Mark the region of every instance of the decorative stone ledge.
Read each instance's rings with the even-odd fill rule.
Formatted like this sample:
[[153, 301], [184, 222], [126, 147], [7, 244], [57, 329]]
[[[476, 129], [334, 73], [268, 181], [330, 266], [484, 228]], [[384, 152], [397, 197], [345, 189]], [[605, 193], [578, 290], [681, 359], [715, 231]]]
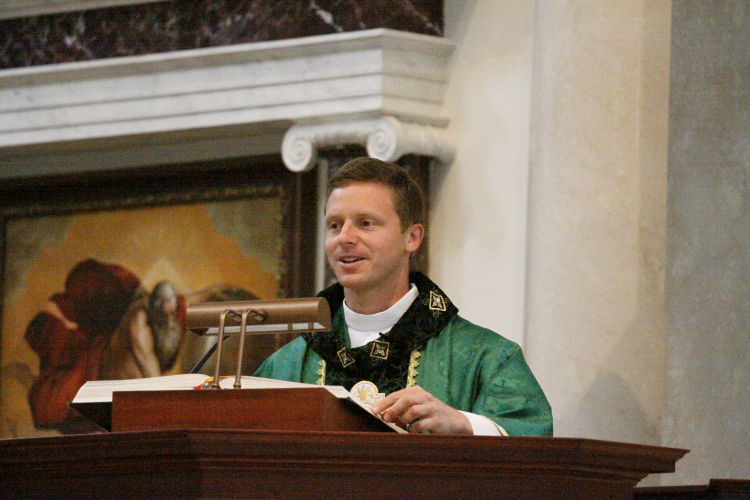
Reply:
[[[338, 128], [347, 139], [365, 140], [374, 155], [390, 158], [408, 152], [434, 152], [440, 158], [448, 158], [450, 149], [435, 127], [444, 127], [448, 120], [441, 112], [448, 59], [454, 44], [442, 38], [382, 29], [277, 41], [0, 71], [0, 177], [28, 173], [40, 168], [55, 169], [46, 163], [51, 155], [62, 164], [70, 153], [78, 165], [86, 165], [85, 150], [107, 151], [125, 139], [131, 152], [142, 143], [188, 135], [199, 141], [203, 132], [215, 138], [218, 131], [237, 137], [238, 131], [252, 129], [254, 134], [282, 133], [292, 125], [309, 126], [315, 133], [315, 144], [330, 144], [336, 133], [314, 128], [322, 123], [342, 123]], [[138, 161], [138, 154], [127, 156], [133, 164], [169, 163], [169, 159], [150, 156]], [[132, 166], [118, 163], [116, 154], [106, 168]], [[232, 157], [235, 152], [226, 150], [223, 157]], [[182, 147], [178, 139], [171, 149]], [[293, 166], [302, 160], [291, 160]]]
[[287, 131], [282, 144], [282, 157], [286, 167], [295, 172], [307, 171], [315, 167], [318, 147], [348, 144], [358, 144], [366, 146], [368, 155], [386, 161], [394, 162], [405, 154], [414, 154], [434, 157], [446, 164], [451, 163], [455, 154], [455, 146], [452, 138], [445, 130], [426, 125], [403, 123], [393, 117], [387, 116], [380, 119], [329, 123], [317, 125], [295, 125]]
[[0, 4], [0, 19], [10, 18], [66, 12], [89, 9], [148, 3], [153, 3], [166, 0], [3, 0]]

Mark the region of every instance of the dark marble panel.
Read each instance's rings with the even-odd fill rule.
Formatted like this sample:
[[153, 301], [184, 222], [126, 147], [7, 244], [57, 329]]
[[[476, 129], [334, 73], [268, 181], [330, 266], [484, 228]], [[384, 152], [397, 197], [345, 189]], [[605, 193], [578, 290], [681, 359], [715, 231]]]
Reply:
[[19, 67], [200, 48], [376, 28], [388, 28], [425, 34], [441, 36], [443, 27], [443, 0], [174, 0], [169, 1], [121, 7], [105, 8], [62, 14], [38, 16], [0, 21], [0, 68]]

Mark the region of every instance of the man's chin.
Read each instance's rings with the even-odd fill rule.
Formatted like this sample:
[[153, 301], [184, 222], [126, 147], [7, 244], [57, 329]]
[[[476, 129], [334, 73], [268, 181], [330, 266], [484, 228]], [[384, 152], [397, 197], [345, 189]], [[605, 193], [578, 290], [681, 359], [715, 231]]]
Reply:
[[357, 290], [366, 286], [366, 277], [360, 274], [356, 273], [345, 273], [341, 272], [337, 274], [337, 280], [344, 288], [352, 290]]
[[345, 288], [356, 288], [361, 285], [362, 280], [359, 277], [345, 274], [346, 275], [341, 275], [337, 276], [338, 282]]

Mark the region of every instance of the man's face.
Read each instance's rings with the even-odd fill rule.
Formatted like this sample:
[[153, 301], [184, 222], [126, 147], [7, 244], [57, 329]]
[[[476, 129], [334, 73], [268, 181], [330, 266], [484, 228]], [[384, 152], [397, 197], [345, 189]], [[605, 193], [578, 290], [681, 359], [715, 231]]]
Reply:
[[418, 249], [422, 236], [421, 225], [415, 224], [402, 233], [400, 219], [396, 211], [391, 189], [378, 183], [354, 183], [333, 190], [326, 203], [326, 228], [325, 249], [329, 264], [344, 288], [361, 293], [397, 285], [400, 279], [408, 279], [409, 255]]

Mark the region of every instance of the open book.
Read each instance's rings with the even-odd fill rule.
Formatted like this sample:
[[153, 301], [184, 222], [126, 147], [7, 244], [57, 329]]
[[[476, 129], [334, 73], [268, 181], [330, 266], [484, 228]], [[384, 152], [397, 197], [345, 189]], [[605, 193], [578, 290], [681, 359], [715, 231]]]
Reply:
[[[79, 390], [74, 399], [69, 405], [99, 425], [108, 430], [111, 417], [111, 406], [114, 392], [194, 390], [206, 390], [213, 378], [203, 374], [182, 374], [176, 375], [137, 379], [88, 381]], [[248, 376], [242, 376], [241, 381], [241, 390], [261, 389], [324, 388], [333, 395], [340, 399], [346, 400], [358, 406], [365, 412], [397, 432], [405, 433], [408, 432], [392, 423], [387, 423], [371, 412], [372, 401], [363, 396], [362, 391], [347, 391], [343, 386], [324, 386]], [[221, 377], [219, 385], [223, 389], [233, 390], [236, 377]]]

